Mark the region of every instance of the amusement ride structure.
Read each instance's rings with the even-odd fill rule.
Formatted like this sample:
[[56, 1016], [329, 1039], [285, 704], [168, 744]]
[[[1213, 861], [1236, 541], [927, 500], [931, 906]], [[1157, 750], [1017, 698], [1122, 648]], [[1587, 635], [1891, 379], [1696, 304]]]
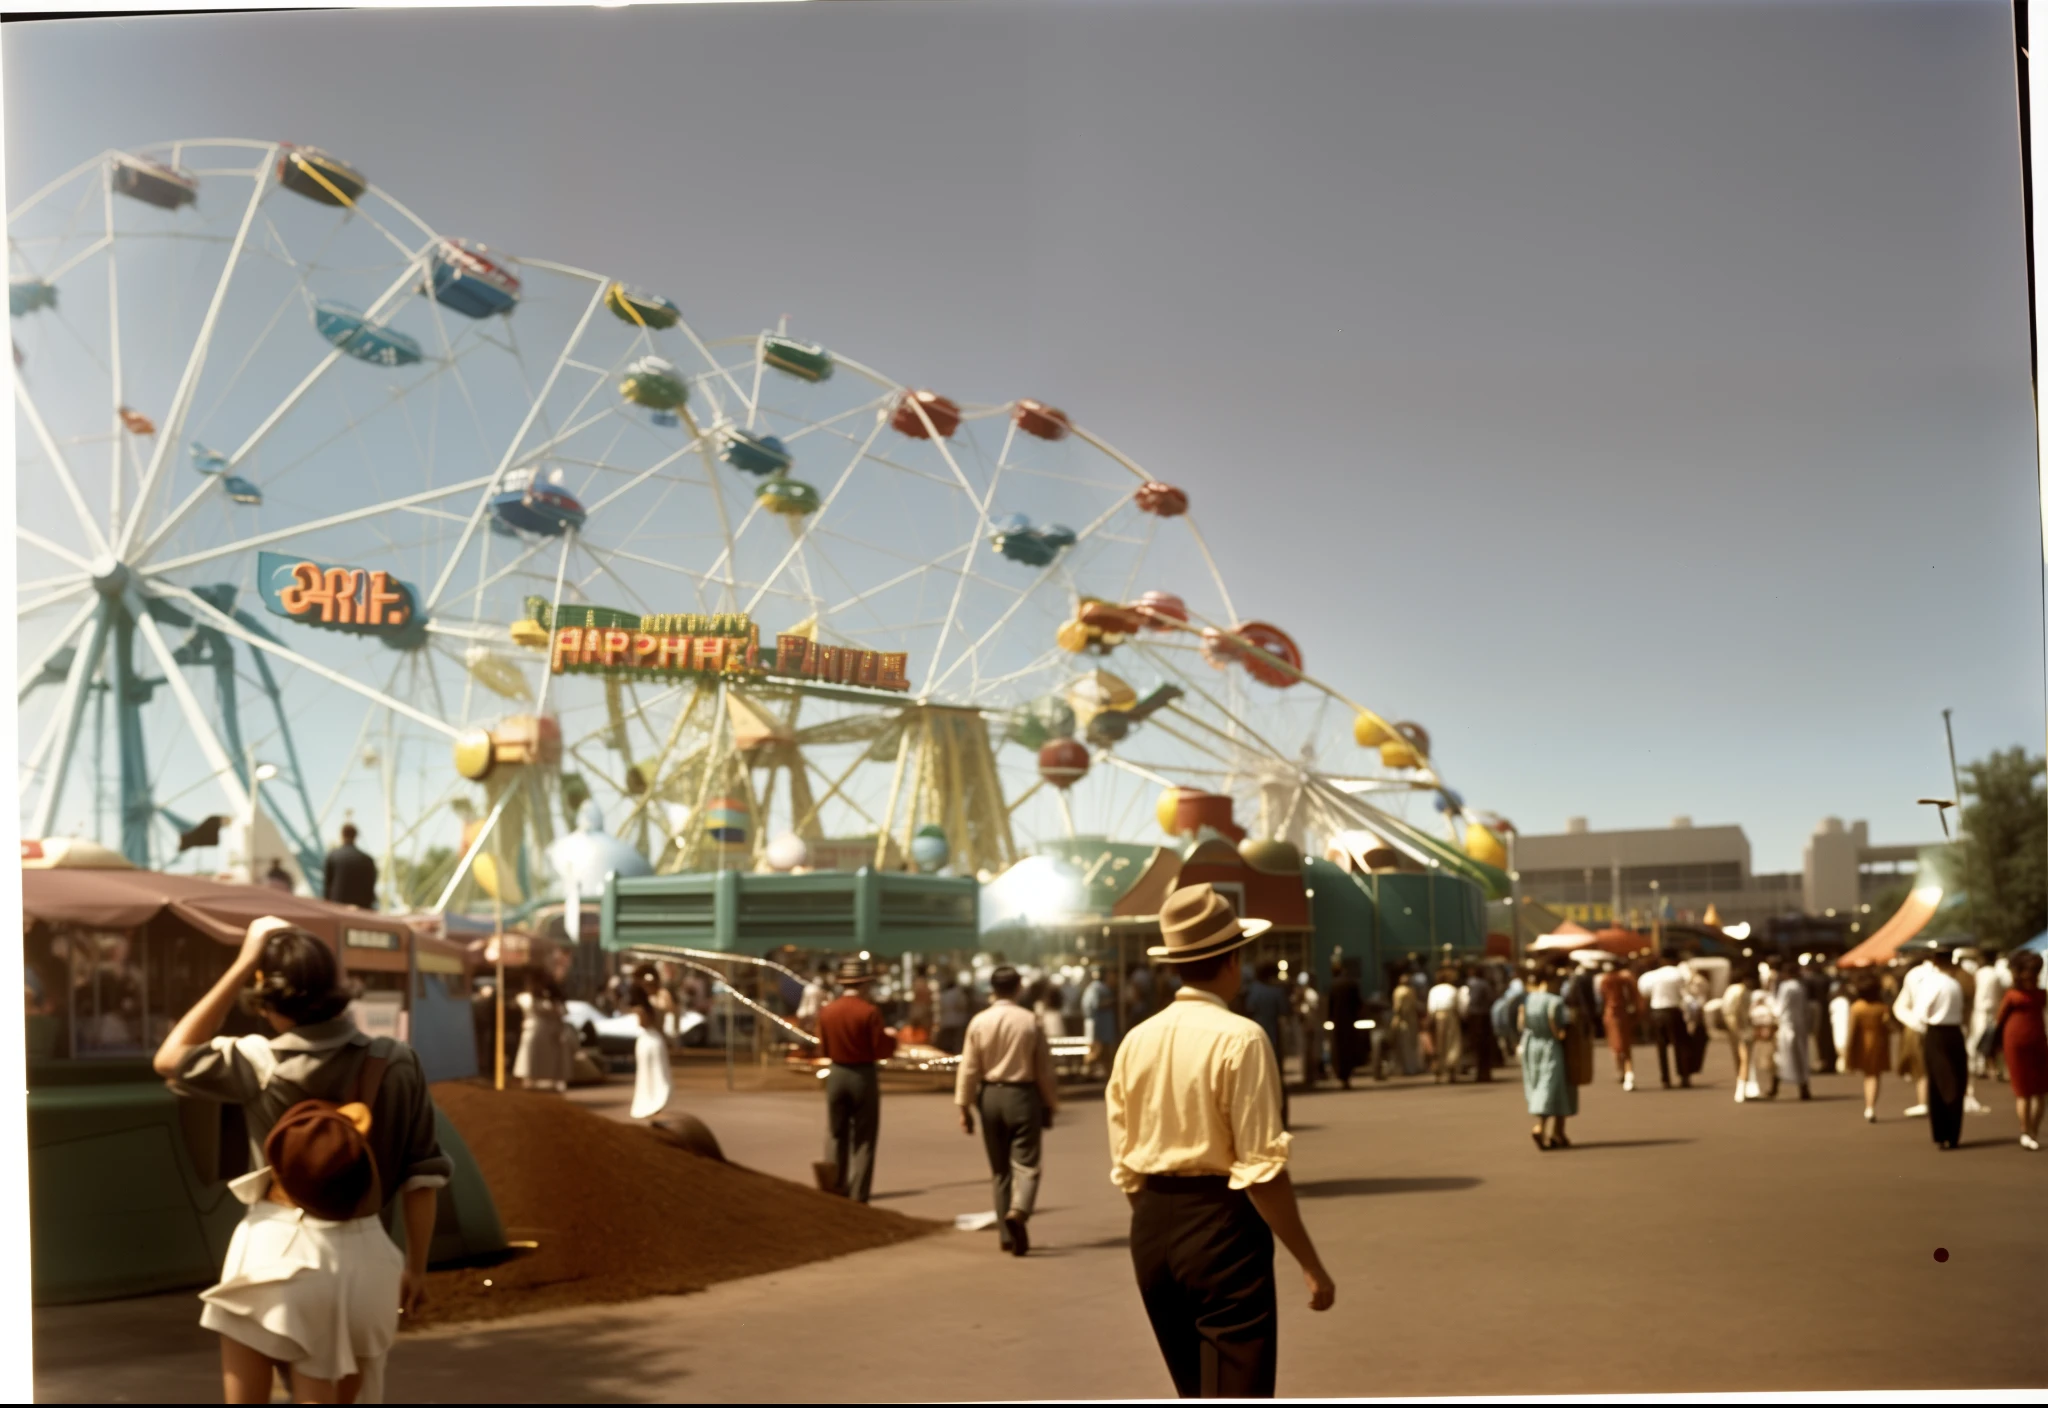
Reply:
[[1383, 865], [1445, 869], [1502, 891], [1505, 823], [1470, 811], [1437, 773], [1426, 729], [1377, 714], [1322, 681], [1283, 626], [1241, 617], [1182, 488], [1159, 480], [1063, 410], [1025, 397], [981, 405], [884, 373], [789, 329], [707, 341], [670, 297], [594, 272], [440, 233], [337, 156], [288, 143], [210, 139], [96, 156], [9, 212], [19, 487], [24, 834], [91, 833], [145, 866], [207, 841], [202, 817], [267, 818], [309, 872], [342, 807], [381, 815], [387, 857], [463, 842], [484, 891], [515, 901], [550, 889], [545, 857], [565, 817], [599, 815], [656, 870], [903, 867], [989, 877], [1051, 837], [1164, 831], [1289, 840], [1351, 836]]

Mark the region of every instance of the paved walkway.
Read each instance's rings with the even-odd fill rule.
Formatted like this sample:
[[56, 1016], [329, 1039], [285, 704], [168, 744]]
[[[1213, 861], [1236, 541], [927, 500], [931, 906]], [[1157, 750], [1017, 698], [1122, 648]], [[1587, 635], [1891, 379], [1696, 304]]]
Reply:
[[[1898, 1118], [1907, 1094], [1889, 1081], [1879, 1125], [1865, 1126], [1852, 1077], [1821, 1077], [1815, 1101], [1736, 1107], [1723, 1052], [1714, 1052], [1713, 1079], [1697, 1090], [1621, 1092], [1607, 1077], [1586, 1092], [1574, 1150], [1543, 1154], [1530, 1145], [1517, 1081], [1444, 1088], [1410, 1080], [1295, 1096], [1296, 1172], [1309, 1224], [1339, 1285], [1336, 1308], [1314, 1316], [1283, 1252], [1281, 1393], [1293, 1396], [2012, 1387], [2048, 1385], [2048, 1220], [2041, 1215], [2048, 1155], [2022, 1152], [2004, 1087], [1993, 1087], [1995, 1114], [1968, 1120], [1962, 1150], [1936, 1151], [1923, 1124]], [[406, 1336], [390, 1371], [391, 1401], [665, 1401], [1137, 1397], [1171, 1393], [1129, 1278], [1125, 1204], [1108, 1182], [1100, 1102], [1080, 1098], [1048, 1136], [1046, 1183], [1029, 1259], [999, 1256], [993, 1233], [952, 1233], [677, 1297]], [[218, 1402], [214, 1346], [192, 1326], [196, 1305], [184, 1295], [38, 1313], [38, 1400]], [[979, 1140], [960, 1135], [944, 1096], [902, 1089], [885, 1098], [876, 1201], [908, 1213], [945, 1219], [988, 1207]], [[807, 1177], [822, 1122], [817, 1094], [789, 1078], [736, 1094], [692, 1071], [676, 1100], [708, 1121], [731, 1159], [792, 1179]], [[573, 1097], [612, 1111], [625, 1093], [611, 1086]]]

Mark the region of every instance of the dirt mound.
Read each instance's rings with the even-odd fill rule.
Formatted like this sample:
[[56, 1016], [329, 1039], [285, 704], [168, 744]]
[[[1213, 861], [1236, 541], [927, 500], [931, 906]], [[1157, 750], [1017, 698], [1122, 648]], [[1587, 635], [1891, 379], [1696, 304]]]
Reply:
[[433, 1098], [459, 1129], [489, 1184], [509, 1239], [538, 1241], [538, 1250], [500, 1265], [432, 1273], [421, 1326], [497, 1318], [546, 1308], [696, 1291], [720, 1281], [770, 1272], [924, 1235], [943, 1225], [845, 1201], [796, 1184], [685, 1151], [641, 1128], [610, 1120], [560, 1098], [460, 1082], [433, 1085]]

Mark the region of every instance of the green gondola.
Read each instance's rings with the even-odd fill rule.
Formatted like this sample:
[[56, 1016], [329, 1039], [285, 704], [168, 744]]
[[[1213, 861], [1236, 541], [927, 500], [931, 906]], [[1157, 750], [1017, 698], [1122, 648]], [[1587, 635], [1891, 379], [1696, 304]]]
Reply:
[[658, 412], [672, 411], [684, 405], [688, 398], [688, 387], [677, 368], [665, 359], [650, 355], [639, 359], [630, 365], [620, 384], [620, 393], [626, 400]]
[[621, 320], [644, 328], [663, 330], [674, 327], [680, 320], [680, 310], [673, 302], [660, 296], [613, 281], [606, 289], [604, 299], [606, 306]]
[[791, 518], [803, 518], [817, 511], [821, 503], [820, 495], [815, 487], [805, 482], [778, 476], [764, 482], [756, 494], [757, 503], [769, 512]]
[[767, 335], [762, 338], [761, 357], [766, 365], [813, 383], [830, 379], [834, 366], [832, 355], [822, 347], [806, 344], [779, 335]]

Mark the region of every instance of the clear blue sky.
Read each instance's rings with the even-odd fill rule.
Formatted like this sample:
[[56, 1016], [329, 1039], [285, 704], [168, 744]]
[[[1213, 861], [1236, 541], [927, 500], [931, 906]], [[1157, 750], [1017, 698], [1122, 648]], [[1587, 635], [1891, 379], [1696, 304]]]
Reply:
[[1445, 770], [1469, 799], [1538, 832], [1583, 813], [1597, 826], [1742, 823], [1761, 869], [1796, 868], [1801, 838], [1823, 814], [1868, 818], [1881, 841], [1925, 838], [1913, 798], [1947, 790], [1939, 710], [1954, 707], [1961, 754], [2043, 741], [2042, 619], [2015, 120], [2005, 5], [886, 4], [192, 17], [6, 26], [7, 183], [16, 198], [100, 148], [192, 136], [286, 137], [342, 152], [440, 228], [678, 291], [706, 334], [750, 333], [782, 312], [875, 365], [979, 401], [1029, 394], [1064, 406], [1192, 497], [1245, 613], [1288, 626], [1317, 672], [1387, 714], [1426, 722]]

